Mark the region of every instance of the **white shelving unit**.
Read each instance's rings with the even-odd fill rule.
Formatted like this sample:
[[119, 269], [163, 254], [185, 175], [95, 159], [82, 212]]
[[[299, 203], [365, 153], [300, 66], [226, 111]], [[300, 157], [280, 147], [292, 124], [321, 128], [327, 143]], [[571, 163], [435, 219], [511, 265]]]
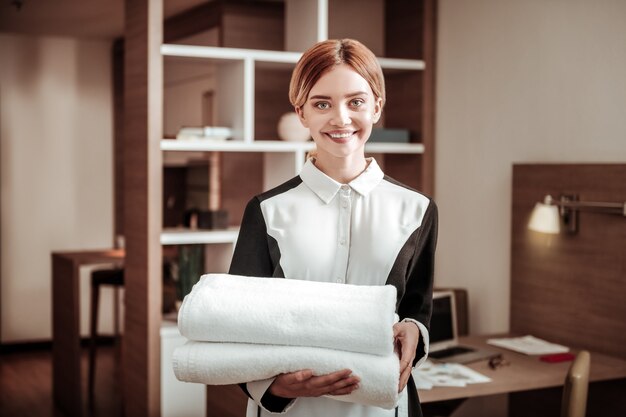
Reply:
[[[215, 126], [229, 126], [233, 132], [232, 139], [223, 141], [162, 139], [160, 147], [164, 154], [164, 164], [179, 165], [190, 159], [200, 159], [206, 152], [238, 153], [259, 153], [263, 155], [262, 182], [263, 191], [269, 189], [297, 175], [303, 166], [307, 152], [314, 148], [314, 142], [293, 142], [276, 140], [278, 137], [255, 137], [255, 95], [261, 85], [257, 85], [257, 74], [275, 70], [284, 74], [293, 68], [304, 50], [316, 42], [330, 37], [346, 37], [335, 28], [329, 31], [329, 13], [343, 14], [340, 8], [349, 9], [363, 6], [356, 0], [285, 0], [285, 39], [284, 50], [268, 50], [192, 45], [162, 44], [161, 51], [165, 64], [181, 65], [199, 68], [210, 66], [213, 79], [215, 108], [214, 115]], [[176, 346], [184, 342], [174, 323], [165, 321], [161, 330], [162, 347], [162, 387], [163, 397], [162, 408], [164, 416], [203, 415], [206, 404], [204, 388], [199, 392], [194, 384], [183, 384], [173, 378], [171, 367], [171, 353]], [[163, 230], [160, 241], [164, 245], [195, 244], [212, 244], [210, 258], [213, 265], [224, 265], [224, 260], [229, 259], [237, 239], [238, 229], [232, 228], [227, 230], [195, 231], [172, 229]], [[366, 143], [367, 154], [385, 155], [389, 154], [422, 156], [427, 150], [422, 143]], [[411, 75], [425, 70], [427, 64], [423, 60], [380, 57], [379, 61], [386, 75]], [[366, 19], [379, 19], [383, 23], [384, 0], [372, 0], [366, 8], [376, 9], [367, 17], [353, 25], [355, 33], [347, 36], [363, 40], [369, 46], [371, 27], [380, 31], [383, 27], [370, 24]], [[414, 97], [404, 98], [408, 106], [414, 106]], [[167, 393], [175, 393], [176, 401]]]
[[[161, 143], [161, 150], [168, 152], [164, 159], [165, 163], [180, 164], [201, 152], [255, 152], [264, 154], [264, 189], [269, 189], [291, 178], [299, 173], [305, 161], [306, 153], [315, 147], [313, 142], [296, 142], [274, 141], [267, 140], [248, 142], [240, 140], [218, 141], [190, 140], [181, 140], [163, 139]], [[423, 144], [407, 143], [366, 143], [366, 152], [376, 154], [421, 154], [425, 151]]]
[[174, 373], [172, 365], [172, 356], [175, 349], [185, 343], [186, 339], [180, 335], [175, 321], [167, 320], [163, 320], [160, 331], [161, 345], [161, 415], [164, 417], [206, 417], [206, 386], [198, 384], [185, 383], [178, 381]]
[[[175, 152], [208, 152], [212, 151], [227, 152], [283, 152], [302, 153], [310, 151], [315, 147], [313, 142], [295, 142], [273, 141], [266, 140], [247, 143], [240, 141], [181, 140], [165, 139], [161, 141], [161, 150]], [[424, 150], [424, 145], [415, 143], [374, 143], [370, 142], [365, 145], [366, 152], [373, 153], [392, 153], [421, 154]]]
[[[234, 132], [233, 141], [242, 141], [249, 144], [255, 142], [254, 133], [254, 94], [255, 80], [254, 75], [256, 66], [265, 67], [270, 66], [274, 67], [293, 68], [302, 54], [298, 52], [272, 51], [248, 49], [185, 45], [165, 44], [161, 46], [161, 52], [164, 57], [175, 60], [180, 59], [200, 60], [217, 65], [218, 91], [216, 101], [220, 103], [216, 123], [221, 126], [231, 126]], [[425, 61], [417, 60], [386, 58], [378, 58], [383, 70], [408, 71], [419, 71], [425, 68]]]
[[[163, 44], [160, 51], [166, 60], [204, 65], [209, 63], [215, 66], [216, 80], [215, 100], [218, 104], [216, 115], [216, 125], [232, 127], [233, 133], [232, 140], [223, 141], [181, 140], [165, 139], [161, 141], [161, 150], [166, 152], [164, 158], [165, 164], [183, 164], [196, 153], [205, 152], [251, 152], [262, 153], [264, 158], [263, 179], [263, 189], [267, 190], [291, 178], [299, 173], [305, 161], [306, 153], [315, 147], [312, 142], [298, 143], [254, 137], [255, 125], [255, 68], [271, 68], [292, 69], [303, 53], [299, 52], [276, 51], [204, 46]], [[425, 150], [423, 144], [407, 143], [367, 143], [366, 148], [367, 153], [384, 154], [422, 154]], [[389, 58], [378, 58], [384, 71], [422, 71], [425, 67], [424, 61], [420, 60]], [[308, 1], [323, 10], [327, 10], [326, 0]], [[287, 19], [290, 18], [288, 1]]]
[[230, 228], [226, 230], [199, 230], [177, 229], [164, 229], [160, 239], [162, 245], [177, 245], [200, 244], [233, 244], [236, 242], [239, 230], [238, 228]]

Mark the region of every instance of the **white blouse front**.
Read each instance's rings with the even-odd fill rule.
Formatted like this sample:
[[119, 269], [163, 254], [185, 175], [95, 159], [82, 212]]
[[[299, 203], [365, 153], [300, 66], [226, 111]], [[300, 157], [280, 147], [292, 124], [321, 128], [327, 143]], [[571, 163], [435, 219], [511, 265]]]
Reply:
[[[421, 292], [421, 288], [432, 288], [432, 270], [420, 271], [419, 251], [430, 234], [422, 232], [422, 223], [432, 215], [431, 200], [425, 196], [400, 184], [385, 176], [374, 159], [370, 159], [367, 169], [348, 184], [340, 184], [316, 168], [312, 160], [307, 161], [300, 175], [288, 182], [253, 199], [246, 209], [230, 273], [263, 276], [281, 276], [285, 278], [367, 285], [383, 285], [391, 283], [399, 287], [400, 318], [406, 318], [418, 324], [424, 345], [423, 355], [418, 364], [425, 359], [428, 351], [428, 331], [422, 322], [427, 321], [429, 313], [416, 313], [427, 308], [407, 305], [404, 310], [400, 299], [406, 291], [412, 294]], [[399, 410], [389, 410], [338, 401], [330, 398], [299, 398], [291, 402], [283, 412], [289, 417], [331, 416], [360, 417], [386, 417], [407, 415], [406, 388], [401, 397]], [[256, 417], [261, 398], [273, 380], [249, 382], [246, 389], [252, 398], [249, 402], [247, 415]], [[268, 415], [268, 410], [262, 409], [261, 415]], [[416, 314], [402, 314], [405, 310]], [[421, 303], [420, 298], [410, 303]], [[419, 283], [414, 280], [431, 280]]]

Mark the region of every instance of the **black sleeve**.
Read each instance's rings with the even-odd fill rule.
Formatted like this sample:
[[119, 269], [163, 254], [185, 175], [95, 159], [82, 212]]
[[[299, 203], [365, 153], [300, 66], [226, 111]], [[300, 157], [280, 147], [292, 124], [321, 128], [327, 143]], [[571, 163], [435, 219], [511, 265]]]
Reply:
[[[437, 240], [438, 218], [438, 212], [435, 203], [431, 200], [421, 224], [413, 257], [408, 268], [405, 292], [398, 308], [399, 319], [410, 318], [422, 323], [429, 331], [432, 309], [432, 299], [435, 253]], [[425, 353], [424, 339], [420, 337], [414, 365]]]
[[[237, 241], [228, 274], [237, 275], [263, 277], [271, 277], [273, 272], [273, 267], [268, 244], [266, 224], [261, 211], [259, 198], [255, 197], [248, 204], [245, 209]], [[292, 400], [276, 396], [266, 391], [261, 400], [264, 407], [268, 410], [274, 412], [282, 412]], [[245, 383], [239, 384], [239, 386], [248, 397], [251, 398]]]
[[263, 217], [258, 197], [254, 197], [247, 205], [243, 217], [237, 241], [228, 274], [248, 276], [267, 277], [272, 277], [273, 270], [267, 237], [267, 231], [265, 221]]

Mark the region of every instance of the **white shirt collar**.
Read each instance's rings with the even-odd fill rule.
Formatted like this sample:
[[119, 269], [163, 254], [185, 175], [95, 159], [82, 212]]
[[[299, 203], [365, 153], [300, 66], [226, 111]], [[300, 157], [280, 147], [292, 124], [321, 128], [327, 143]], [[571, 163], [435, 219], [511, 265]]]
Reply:
[[[300, 176], [304, 183], [326, 204], [330, 203], [342, 185], [319, 170], [314, 164], [312, 159], [308, 159], [302, 169]], [[369, 163], [366, 169], [347, 185], [363, 196], [367, 196], [371, 190], [377, 186], [383, 178], [384, 174], [377, 163], [374, 158], [368, 158]]]

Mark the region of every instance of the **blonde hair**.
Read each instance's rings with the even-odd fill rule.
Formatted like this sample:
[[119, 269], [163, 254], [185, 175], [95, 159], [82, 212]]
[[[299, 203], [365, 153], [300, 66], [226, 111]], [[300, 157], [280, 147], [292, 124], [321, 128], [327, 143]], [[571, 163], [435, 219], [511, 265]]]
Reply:
[[[321, 77], [336, 66], [344, 64], [348, 65], [368, 82], [376, 99], [381, 99], [381, 111], [384, 106], [386, 99], [384, 76], [377, 58], [365, 45], [353, 39], [332, 39], [317, 43], [307, 50], [298, 61], [292, 75], [289, 88], [289, 99], [294, 108], [302, 107], [306, 102], [312, 88]], [[316, 151], [308, 152], [308, 158], [315, 157]]]

